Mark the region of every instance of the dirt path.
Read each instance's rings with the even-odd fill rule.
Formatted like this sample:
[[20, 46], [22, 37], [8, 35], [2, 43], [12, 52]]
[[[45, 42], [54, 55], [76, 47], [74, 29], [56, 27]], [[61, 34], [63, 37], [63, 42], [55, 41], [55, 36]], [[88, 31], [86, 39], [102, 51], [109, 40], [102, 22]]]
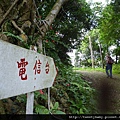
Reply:
[[95, 71], [91, 72], [87, 71], [77, 71], [75, 72], [80, 72], [82, 76], [81, 77], [85, 80], [89, 81], [91, 83], [91, 87], [92, 85], [97, 91], [96, 97], [98, 102], [98, 107], [100, 111], [100, 113], [105, 113], [116, 114], [120, 114], [120, 77], [119, 77], [115, 75], [114, 74], [112, 80], [111, 78], [107, 78], [106, 74], [102, 72]]

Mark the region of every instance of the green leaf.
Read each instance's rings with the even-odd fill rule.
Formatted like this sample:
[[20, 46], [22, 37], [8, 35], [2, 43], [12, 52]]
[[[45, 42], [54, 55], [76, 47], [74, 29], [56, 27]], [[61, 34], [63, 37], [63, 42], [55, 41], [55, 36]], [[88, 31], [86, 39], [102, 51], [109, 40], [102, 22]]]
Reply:
[[84, 114], [84, 113], [82, 109], [80, 109], [79, 114]]
[[23, 42], [24, 41], [20, 36], [12, 34], [13, 33], [7, 32], [2, 32], [8, 36], [10, 36], [18, 39], [19, 40]]
[[58, 109], [59, 105], [58, 101], [57, 103], [56, 101], [53, 107], [53, 109]]
[[58, 110], [54, 113], [57, 114], [65, 114], [65, 112]]
[[49, 114], [49, 110], [45, 107], [41, 105], [37, 105], [35, 108], [35, 112], [38, 114]]

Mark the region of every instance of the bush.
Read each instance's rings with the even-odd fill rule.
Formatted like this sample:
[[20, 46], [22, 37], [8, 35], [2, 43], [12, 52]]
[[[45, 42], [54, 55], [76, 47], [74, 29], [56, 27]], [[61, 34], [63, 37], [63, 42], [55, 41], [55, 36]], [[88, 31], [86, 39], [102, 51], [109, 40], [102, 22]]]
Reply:
[[[45, 103], [46, 103], [47, 97], [43, 102], [43, 96], [44, 96], [48, 93], [42, 94], [44, 95], [39, 95], [39, 101], [42, 101], [41, 105], [37, 105], [35, 108], [35, 112], [40, 114], [41, 112], [41, 108], [45, 110], [42, 110], [42, 114], [44, 111], [44, 115], [46, 113], [52, 112], [56, 114], [57, 112], [63, 114], [65, 113], [70, 114], [91, 114], [96, 112], [97, 114], [96, 107], [96, 102], [94, 98], [95, 89], [91, 88], [88, 82], [82, 80], [80, 74], [76, 73], [72, 71], [71, 67], [66, 66], [64, 65], [63, 71], [59, 73], [56, 79], [52, 88], [51, 89], [51, 109], [49, 112], [46, 107], [47, 107]], [[54, 105], [56, 105], [56, 104], [60, 106], [56, 108], [58, 109], [55, 109], [55, 112], [53, 112]], [[37, 98], [38, 100], [38, 95]], [[41, 106], [42, 104], [42, 108]]]
[[117, 74], [120, 74], [120, 63], [118, 64], [113, 64], [113, 72]]

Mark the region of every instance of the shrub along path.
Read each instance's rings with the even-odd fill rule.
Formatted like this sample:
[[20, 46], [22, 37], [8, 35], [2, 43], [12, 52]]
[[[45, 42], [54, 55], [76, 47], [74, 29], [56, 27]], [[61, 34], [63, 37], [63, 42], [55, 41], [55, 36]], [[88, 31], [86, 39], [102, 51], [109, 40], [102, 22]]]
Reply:
[[116, 75], [113, 74], [113, 78], [107, 78], [106, 74], [104, 72], [92, 71], [75, 71], [77, 72], [81, 72], [79, 73], [83, 76], [81, 76], [83, 80], [86, 80], [91, 83], [91, 86], [95, 88], [97, 92], [96, 93], [96, 97], [95, 95], [97, 102], [97, 107], [99, 111], [99, 113], [106, 114], [119, 114], [120, 112], [120, 77]]

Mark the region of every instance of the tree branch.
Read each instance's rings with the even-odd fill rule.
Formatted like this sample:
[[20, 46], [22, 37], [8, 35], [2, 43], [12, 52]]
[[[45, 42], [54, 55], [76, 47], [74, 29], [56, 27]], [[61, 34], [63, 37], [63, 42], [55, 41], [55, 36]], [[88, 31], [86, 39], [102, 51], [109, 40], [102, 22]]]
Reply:
[[2, 23], [6, 17], [10, 12], [14, 6], [19, 0], [15, 0], [14, 2], [8, 10], [3, 16], [3, 19], [0, 20], [0, 26]]
[[14, 27], [20, 31], [20, 33], [24, 34], [24, 31], [20, 28], [19, 28], [15, 22], [16, 21], [11, 20], [13, 21], [11, 21]]

